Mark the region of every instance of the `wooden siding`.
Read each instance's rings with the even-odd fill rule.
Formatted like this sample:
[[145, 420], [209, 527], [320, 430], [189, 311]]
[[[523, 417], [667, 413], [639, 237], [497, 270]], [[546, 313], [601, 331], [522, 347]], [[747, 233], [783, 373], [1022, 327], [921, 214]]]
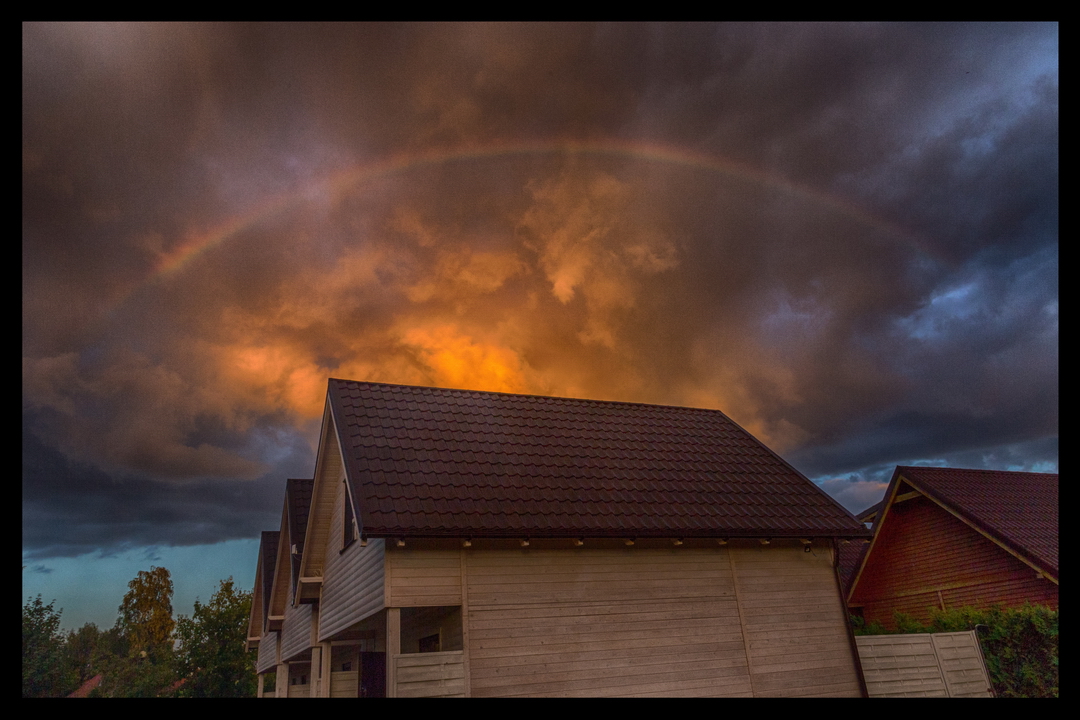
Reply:
[[275, 631], [263, 635], [259, 643], [256, 669], [258, 673], [262, 673], [270, 671], [277, 665], [278, 659], [278, 649], [279, 633]]
[[465, 674], [462, 650], [442, 652], [403, 654], [394, 655], [392, 660], [395, 664], [395, 675], [397, 684], [396, 697], [465, 697]]
[[810, 553], [801, 548], [762, 546], [732, 550], [740, 611], [749, 651], [751, 682], [755, 696], [859, 696], [861, 692], [837, 583], [833, 569], [831, 548], [825, 543], [812, 545]]
[[287, 661], [310, 649], [311, 645], [312, 619], [312, 605], [306, 604], [295, 606], [290, 603], [285, 609], [285, 617], [281, 632], [281, 660]]
[[356, 698], [358, 694], [358, 686], [359, 672], [355, 670], [351, 671], [343, 671], [331, 672], [330, 698]]
[[386, 554], [386, 607], [397, 607], [460, 606], [462, 602], [460, 556], [460, 550], [425, 550], [421, 552], [411, 552], [407, 547], [401, 550], [391, 546], [391, 551]]
[[306, 698], [311, 697], [311, 668], [310, 663], [305, 662], [288, 664], [288, 688], [286, 693], [286, 697], [291, 698]]
[[860, 691], [828, 547], [823, 545], [810, 554], [798, 547], [774, 545], [768, 548], [631, 548], [546, 550], [464, 551], [468, 652], [472, 696], [638, 696], [859, 695]]
[[1038, 577], [1030, 567], [969, 527], [925, 497], [917, 497], [891, 506], [879, 531], [870, 554], [849, 600], [849, 605], [861, 608], [866, 621], [878, 621], [888, 628], [894, 627], [893, 612], [900, 611], [924, 621], [929, 620], [931, 609], [988, 605], [997, 602], [1013, 607], [1028, 602], [1056, 607], [1058, 603], [1058, 586], [1052, 582]]
[[357, 540], [342, 552], [343, 515], [345, 498], [345, 485], [339, 477], [335, 482], [337, 489], [325, 550], [326, 575], [323, 583], [319, 622], [319, 640], [326, 640], [357, 622], [378, 612], [385, 607], [385, 542], [381, 539], [372, 539], [364, 546]]
[[856, 637], [869, 697], [991, 697], [992, 690], [978, 641], [973, 631], [962, 632], [927, 634], [873, 635]]

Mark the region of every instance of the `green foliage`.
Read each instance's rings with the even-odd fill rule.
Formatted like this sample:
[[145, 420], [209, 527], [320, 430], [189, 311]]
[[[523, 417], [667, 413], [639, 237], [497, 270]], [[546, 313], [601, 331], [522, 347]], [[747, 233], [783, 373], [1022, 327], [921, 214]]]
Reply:
[[[934, 610], [928, 623], [924, 624], [901, 612], [893, 614], [898, 633], [931, 633], [976, 630], [995, 694], [999, 697], [1059, 697], [1058, 618], [1059, 610], [1026, 604], [1018, 608], [1004, 608], [998, 604], [988, 608], [963, 607], [945, 611]], [[887, 634], [878, 622], [874, 628], [856, 626], [855, 634]]]
[[91, 693], [91, 697], [168, 697], [175, 696], [175, 685], [178, 679], [176, 668], [172, 657], [144, 657], [140, 655], [110, 656], [101, 667], [103, 678], [101, 684]]
[[863, 617], [854, 615], [849, 616], [855, 635], [874, 635], [887, 634], [888, 632], [882, 624], [878, 620], [873, 620], [868, 625]]
[[90, 695], [97, 697], [161, 697], [175, 694], [174, 686], [178, 678], [173, 649], [173, 632], [175, 625], [172, 615], [173, 584], [168, 569], [153, 566], [150, 571], [140, 571], [128, 585], [128, 589], [118, 610], [119, 614], [115, 628], [96, 637], [96, 652], [90, 653], [92, 669], [102, 674], [103, 681]]
[[101, 663], [99, 645], [103, 645], [101, 632], [94, 623], [87, 623], [77, 631], [72, 631], [67, 634], [64, 649], [67, 663], [77, 678], [77, 684], [81, 685], [96, 674]]
[[192, 617], [180, 616], [175, 630], [178, 641], [177, 656], [182, 674], [186, 677], [186, 681], [179, 694], [186, 697], [251, 697], [255, 695], [257, 686], [254, 654], [244, 649], [253, 593], [237, 591], [231, 577], [221, 582], [218, 590], [205, 606], [196, 600]]
[[[174, 623], [171, 602], [174, 588], [167, 568], [153, 568], [148, 572], [141, 572], [130, 582], [115, 627], [102, 632], [93, 622], [65, 635], [60, 630], [60, 611], [54, 610], [53, 603], [44, 604], [40, 596], [23, 606], [23, 697], [65, 696], [99, 673], [103, 678], [91, 697], [253, 697], [256, 692], [255, 656], [244, 649], [252, 594], [238, 590], [231, 578], [223, 582], [206, 605], [196, 601], [192, 618], [182, 616]], [[176, 651], [173, 647], [174, 636], [178, 643]]]
[[46, 605], [39, 594], [36, 599], [28, 600], [22, 609], [22, 657], [23, 697], [62, 697], [77, 688], [74, 675], [65, 661], [64, 650], [64, 637], [59, 628], [61, 611], [54, 610], [54, 601]]
[[173, 594], [173, 585], [169, 571], [162, 567], [152, 567], [150, 571], [141, 571], [129, 584], [129, 590], [119, 608], [119, 617], [117, 625], [128, 644], [129, 655], [156, 658], [167, 656], [171, 651], [174, 626], [171, 601]]

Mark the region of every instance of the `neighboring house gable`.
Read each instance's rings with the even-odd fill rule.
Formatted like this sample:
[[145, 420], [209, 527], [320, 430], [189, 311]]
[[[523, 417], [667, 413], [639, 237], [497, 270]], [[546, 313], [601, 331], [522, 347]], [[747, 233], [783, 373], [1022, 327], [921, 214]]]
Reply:
[[274, 689], [265, 685], [269, 676], [271, 686], [276, 683], [275, 673], [279, 657], [279, 632], [269, 630], [268, 615], [276, 570], [280, 540], [280, 531], [263, 531], [261, 536], [248, 630], [247, 646], [248, 650], [257, 649], [256, 668], [259, 677], [258, 688], [258, 697], [274, 696]]
[[[318, 638], [324, 646], [322, 676], [332, 678], [324, 694], [459, 695], [860, 695], [863, 690], [835, 569], [837, 540], [869, 538], [869, 531], [831, 498], [719, 411], [330, 380], [296, 599], [317, 601]], [[350, 505], [357, 532], [349, 527]]]
[[853, 579], [848, 596], [849, 606], [869, 621], [876, 620], [891, 628], [894, 612], [899, 611], [927, 621], [931, 609], [1000, 603], [1011, 607], [1026, 602], [1056, 606], [1058, 594], [1058, 475], [1052, 474], [922, 467], [897, 467], [882, 505], [873, 512], [874, 537]]
[[279, 531], [262, 531], [258, 554], [256, 575], [247, 635], [247, 649], [252, 650], [259, 646], [260, 639], [266, 633], [266, 618], [273, 580], [274, 569], [277, 561], [277, 550], [279, 535]]
[[[289, 479], [287, 483], [279, 553], [279, 567], [281, 571], [275, 581], [275, 595], [270, 607], [283, 607], [281, 631], [281, 661], [286, 662], [299, 662], [310, 659], [312, 614], [312, 604], [296, 604], [295, 592], [302, 553], [313, 484], [313, 480]], [[289, 692], [294, 692], [292, 683]], [[308, 674], [302, 672], [305, 680]]]

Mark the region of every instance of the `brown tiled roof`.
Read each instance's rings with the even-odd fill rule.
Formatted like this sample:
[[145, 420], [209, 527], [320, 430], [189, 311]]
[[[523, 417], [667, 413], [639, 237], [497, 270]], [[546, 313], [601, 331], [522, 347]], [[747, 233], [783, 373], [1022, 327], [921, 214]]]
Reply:
[[928, 467], [899, 466], [895, 472], [915, 488], [953, 510], [985, 532], [1056, 576], [1058, 572], [1058, 474]]
[[286, 497], [288, 516], [288, 526], [291, 544], [296, 547], [296, 553], [290, 552], [291, 577], [292, 583], [291, 588], [295, 588], [299, 576], [300, 562], [303, 552], [305, 536], [309, 514], [314, 483], [314, 479], [287, 479]]
[[719, 411], [688, 408], [331, 380], [329, 384], [329, 401], [364, 535], [376, 537], [409, 536], [567, 537], [636, 536], [644, 537], [811, 536], [862, 537], [870, 532], [833, 499]]
[[839, 551], [838, 570], [843, 591], [847, 595], [856, 572], [861, 565], [864, 557], [869, 548], [869, 543], [861, 541], [854, 541], [846, 544], [840, 544]]
[[262, 590], [263, 612], [262, 616], [264, 625], [269, 614], [269, 606], [277, 560], [277, 553], [280, 531], [262, 531], [261, 536], [260, 549], [262, 573], [261, 578], [263, 586]]

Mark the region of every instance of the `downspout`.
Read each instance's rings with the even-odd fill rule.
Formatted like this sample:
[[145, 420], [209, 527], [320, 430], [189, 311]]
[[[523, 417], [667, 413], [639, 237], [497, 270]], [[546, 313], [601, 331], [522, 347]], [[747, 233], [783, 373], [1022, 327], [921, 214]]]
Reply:
[[842, 607], [844, 624], [857, 671], [857, 675], [861, 692], [861, 696], [865, 698], [869, 697], [857, 644], [851, 624], [850, 614], [839, 572], [839, 544], [837, 538], [833, 536], [832, 541], [834, 575]]

